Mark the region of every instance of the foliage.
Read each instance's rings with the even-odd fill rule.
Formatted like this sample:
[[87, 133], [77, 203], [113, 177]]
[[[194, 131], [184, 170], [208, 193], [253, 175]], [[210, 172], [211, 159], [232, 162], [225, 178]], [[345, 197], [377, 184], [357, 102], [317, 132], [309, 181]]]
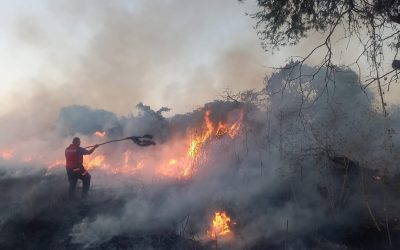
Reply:
[[[256, 21], [256, 28], [265, 50], [275, 50], [285, 46], [296, 45], [300, 40], [307, 37], [312, 32], [319, 32], [325, 35], [325, 39], [319, 44], [307, 55], [300, 58], [299, 64], [304, 63], [310, 56], [318, 51], [323, 50], [325, 54], [318, 68], [325, 67], [332, 70], [336, 67], [332, 58], [333, 54], [332, 49], [333, 45], [332, 38], [334, 34], [341, 34], [344, 38], [357, 40], [363, 48], [361, 53], [357, 55], [349, 66], [356, 66], [360, 68], [359, 62], [361, 58], [366, 58], [370, 66], [368, 79], [366, 79], [364, 88], [373, 83], [377, 83], [383, 111], [386, 116], [385, 103], [383, 97], [385, 83], [389, 89], [390, 83], [398, 79], [396, 68], [389, 70], [383, 66], [385, 47], [390, 50], [395, 64], [400, 42], [400, 4], [398, 0], [257, 0], [258, 10], [251, 15]], [[332, 74], [328, 70], [326, 80], [331, 81]]]
[[252, 15], [257, 21], [257, 27], [261, 36], [266, 46], [277, 47], [296, 44], [302, 38], [306, 37], [308, 32], [311, 30], [322, 32], [330, 31], [340, 24], [347, 24], [346, 28], [348, 32], [358, 32], [360, 28], [377, 29], [385, 28], [393, 23], [400, 24], [399, 2], [394, 0], [379, 0], [367, 1], [345, 0], [258, 0], [258, 5], [261, 9]]

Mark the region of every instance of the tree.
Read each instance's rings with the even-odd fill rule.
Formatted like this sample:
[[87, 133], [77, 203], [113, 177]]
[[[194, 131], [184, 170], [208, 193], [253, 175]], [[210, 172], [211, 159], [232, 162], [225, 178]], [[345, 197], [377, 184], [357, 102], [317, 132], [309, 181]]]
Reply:
[[[360, 67], [359, 63], [362, 58], [366, 58], [369, 65], [369, 75], [362, 87], [366, 88], [373, 83], [377, 83], [383, 112], [386, 116], [386, 105], [383, 97], [384, 93], [383, 86], [389, 87], [391, 83], [398, 80], [397, 70], [400, 69], [400, 61], [396, 60], [400, 44], [400, 4], [398, 0], [257, 0], [258, 10], [251, 15], [256, 21], [256, 28], [265, 50], [274, 50], [286, 46], [295, 45], [301, 40], [305, 38], [313, 31], [325, 34], [325, 38], [322, 43], [318, 44], [305, 56], [297, 59], [300, 65], [307, 61], [312, 55], [324, 49], [324, 55], [318, 69], [325, 67], [329, 69], [326, 73], [326, 79], [330, 82], [333, 71], [337, 68], [332, 59], [334, 42], [332, 38], [335, 33], [343, 32], [343, 38], [356, 39], [362, 45], [363, 49], [361, 53], [355, 57], [353, 62], [346, 66], [355, 66]], [[388, 48], [393, 59], [392, 69], [387, 69], [382, 65], [386, 55], [383, 51]]]

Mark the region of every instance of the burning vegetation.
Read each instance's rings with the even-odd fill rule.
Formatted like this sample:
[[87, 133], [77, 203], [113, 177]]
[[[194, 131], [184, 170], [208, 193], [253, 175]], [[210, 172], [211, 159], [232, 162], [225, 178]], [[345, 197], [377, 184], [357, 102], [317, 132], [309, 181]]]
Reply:
[[[385, 135], [388, 126], [399, 129], [400, 112], [393, 110], [393, 120], [386, 120], [378, 114], [358, 85], [358, 79], [354, 72], [344, 70], [336, 74], [337, 86], [325, 85], [324, 74], [314, 76], [304, 87], [308, 92], [302, 92], [298, 82], [291, 82], [282, 90], [282, 81], [298, 71], [283, 70], [273, 75], [262, 92], [252, 92], [236, 97], [239, 101], [216, 101], [190, 113], [166, 118], [162, 115], [166, 109], [155, 111], [142, 104], [138, 105], [140, 112], [138, 116], [116, 118], [108, 112], [82, 107], [66, 107], [61, 111], [54, 130], [44, 137], [59, 139], [59, 143], [30, 139], [30, 144], [14, 142], [1, 146], [0, 161], [3, 167], [0, 174], [1, 197], [4, 202], [0, 205], [0, 248], [5, 249], [275, 249], [397, 249], [400, 245], [400, 219], [397, 212], [400, 208], [397, 198], [400, 184], [396, 154], [400, 140], [397, 134]], [[93, 183], [87, 202], [66, 201], [67, 188], [63, 152], [73, 136], [80, 136], [84, 146], [133, 135], [154, 135], [157, 146], [140, 147], [128, 141], [101, 146], [96, 152], [85, 158], [84, 164], [91, 174]], [[105, 121], [103, 127], [96, 123], [81, 126], [71, 121], [72, 117], [89, 117], [94, 114], [97, 121]], [[371, 132], [371, 127], [384, 132], [375, 134]], [[389, 152], [384, 146], [390, 145]]]
[[[214, 140], [218, 140], [224, 137], [233, 140], [238, 136], [243, 120], [244, 111], [238, 109], [236, 117], [229, 117], [233, 122], [213, 121], [209, 118], [213, 110], [206, 110], [204, 113], [204, 119], [194, 127], [187, 128], [184, 135], [175, 139], [177, 141], [169, 141], [167, 145], [161, 145], [161, 147], [168, 147], [168, 150], [160, 150], [161, 154], [154, 152], [150, 155], [145, 151], [133, 152], [130, 147], [125, 149], [122, 159], [114, 159], [106, 156], [111, 154], [106, 148], [104, 153], [99, 153], [88, 156], [84, 159], [84, 164], [88, 170], [99, 170], [116, 174], [139, 175], [147, 168], [152, 169], [154, 177], [178, 179], [189, 179], [195, 172], [199, 161], [207, 159], [203, 151], [203, 147]], [[95, 131], [94, 136], [106, 139], [106, 132]], [[57, 161], [49, 166], [50, 171], [57, 165], [63, 161]], [[58, 166], [62, 167], [64, 165], [60, 164]], [[154, 158], [158, 159], [155, 162]]]
[[235, 224], [231, 219], [226, 213], [225, 211], [220, 211], [222, 212], [215, 212], [214, 219], [213, 217], [212, 223], [209, 230], [207, 232], [208, 237], [211, 239], [215, 240], [219, 238], [228, 237], [226, 236], [231, 236], [232, 232], [231, 227], [232, 224]]

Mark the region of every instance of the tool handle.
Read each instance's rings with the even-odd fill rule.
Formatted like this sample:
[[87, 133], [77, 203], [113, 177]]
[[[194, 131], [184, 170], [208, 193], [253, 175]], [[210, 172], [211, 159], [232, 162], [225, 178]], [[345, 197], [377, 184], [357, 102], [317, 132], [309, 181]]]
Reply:
[[[116, 142], [131, 139], [129, 138], [122, 138], [124, 139], [113, 140], [98, 144], [96, 144], [99, 146], [114, 142]], [[86, 149], [91, 148], [97, 145], [90, 145], [90, 146], [85, 147]]]
[[146, 134], [143, 136], [132, 136], [121, 139], [113, 140], [98, 144], [94, 145], [92, 145], [85, 147], [86, 149], [91, 148], [92, 148], [97, 145], [99, 146], [110, 143], [115, 142], [126, 140], [131, 140], [138, 145], [141, 146], [155, 145], [155, 142], [151, 141], [141, 141], [139, 140], [143, 138], [148, 139], [152, 139], [153, 137], [152, 135]]

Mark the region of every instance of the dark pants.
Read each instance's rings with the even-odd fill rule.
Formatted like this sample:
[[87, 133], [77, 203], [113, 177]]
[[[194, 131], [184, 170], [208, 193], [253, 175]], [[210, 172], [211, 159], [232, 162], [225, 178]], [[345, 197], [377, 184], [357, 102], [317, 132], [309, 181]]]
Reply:
[[81, 166], [81, 167], [73, 169], [69, 168], [65, 169], [67, 170], [68, 179], [69, 183], [69, 197], [72, 198], [74, 197], [75, 193], [76, 186], [78, 179], [81, 179], [83, 184], [82, 193], [82, 197], [84, 197], [87, 195], [90, 185], [90, 181], [91, 177], [89, 173], [85, 170], [83, 166]]

